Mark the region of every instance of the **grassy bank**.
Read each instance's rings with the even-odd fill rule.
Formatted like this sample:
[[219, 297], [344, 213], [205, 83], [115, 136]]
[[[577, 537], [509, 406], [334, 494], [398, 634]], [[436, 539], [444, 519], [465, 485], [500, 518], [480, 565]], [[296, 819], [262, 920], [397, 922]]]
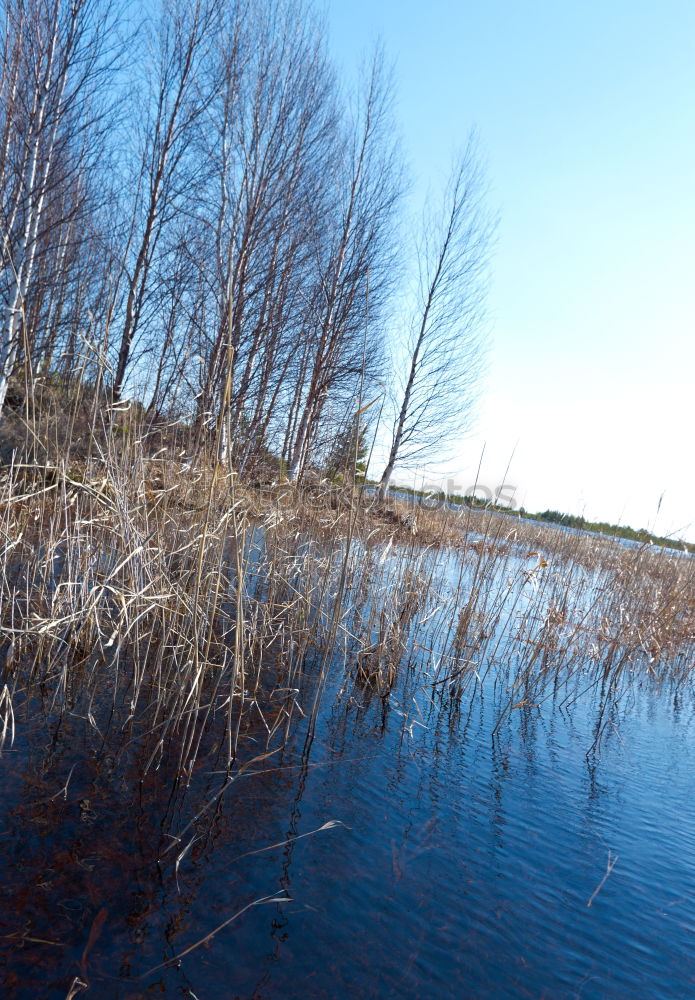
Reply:
[[643, 528], [636, 530], [629, 526], [589, 520], [582, 516], [567, 514], [553, 510], [534, 513], [484, 500], [472, 495], [447, 494], [443, 491], [426, 491], [404, 486], [397, 486], [398, 492], [423, 502], [431, 504], [451, 504], [479, 510], [489, 510], [523, 519], [543, 522], [608, 536], [613, 538], [624, 539], [642, 544], [646, 543], [689, 553], [695, 555], [695, 544], [675, 537], [657, 535]]

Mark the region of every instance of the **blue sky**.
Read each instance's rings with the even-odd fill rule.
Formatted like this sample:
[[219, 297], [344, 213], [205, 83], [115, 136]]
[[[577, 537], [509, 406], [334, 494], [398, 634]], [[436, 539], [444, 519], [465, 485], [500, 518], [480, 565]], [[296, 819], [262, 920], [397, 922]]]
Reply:
[[692, 448], [695, 351], [695, 4], [691, 0], [583, 2], [490, 0], [414, 2], [328, 0], [325, 7], [333, 52], [348, 80], [378, 38], [395, 66], [398, 117], [413, 179], [412, 209], [442, 183], [452, 156], [473, 125], [479, 131], [490, 183], [489, 204], [501, 216], [489, 302], [492, 347], [474, 429], [445, 473], [464, 488], [472, 483], [484, 443], [482, 481], [494, 489], [502, 482], [511, 453], [515, 454], [507, 480], [517, 488], [516, 501], [531, 510], [549, 507], [695, 538], [695, 479]]

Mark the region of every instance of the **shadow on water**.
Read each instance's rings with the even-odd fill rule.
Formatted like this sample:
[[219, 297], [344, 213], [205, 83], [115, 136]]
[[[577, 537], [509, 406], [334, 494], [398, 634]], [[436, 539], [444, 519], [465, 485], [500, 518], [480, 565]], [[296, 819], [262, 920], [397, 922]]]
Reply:
[[[128, 1000], [157, 996], [204, 1000], [357, 997], [683, 997], [695, 994], [695, 795], [690, 762], [694, 747], [692, 691], [688, 685], [656, 684], [647, 676], [617, 690], [606, 683], [571, 692], [551, 679], [540, 694], [503, 655], [510, 623], [491, 598], [478, 630], [469, 604], [461, 643], [435, 609], [461, 584], [450, 566], [444, 573], [424, 560], [394, 598], [355, 589], [348, 602], [352, 637], [369, 632], [358, 656], [344, 642], [327, 675], [312, 741], [306, 739], [310, 720], [297, 714], [284, 742], [269, 737], [274, 685], [258, 695], [259, 711], [244, 718], [235, 767], [228, 775], [213, 718], [187, 782], [177, 779], [175, 754], [134, 732], [109, 698], [60, 713], [33, 695], [15, 705], [17, 739], [3, 754], [3, 795], [0, 810], [1, 873], [5, 904], [0, 915], [0, 973], [6, 1000], [65, 1000], [69, 995]], [[312, 704], [319, 655], [307, 653], [296, 679], [305, 706]], [[464, 687], [455, 665], [482, 648], [497, 652], [495, 670], [468, 670]], [[443, 666], [431, 652], [447, 645], [460, 657]], [[421, 603], [418, 587], [434, 595]]]

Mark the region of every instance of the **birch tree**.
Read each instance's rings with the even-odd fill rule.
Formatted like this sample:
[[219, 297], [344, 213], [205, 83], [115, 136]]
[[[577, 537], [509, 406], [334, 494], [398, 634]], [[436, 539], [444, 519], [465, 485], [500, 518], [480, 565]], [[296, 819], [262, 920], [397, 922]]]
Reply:
[[448, 448], [448, 443], [464, 430], [470, 417], [481, 370], [483, 343], [481, 334], [488, 258], [494, 225], [483, 204], [484, 186], [475, 137], [471, 135], [451, 174], [439, 212], [426, 215], [417, 249], [417, 283], [408, 336], [402, 355], [401, 380], [394, 397], [395, 409], [389, 444], [388, 459], [377, 490], [378, 500], [384, 502], [395, 466], [415, 461], [441, 459]]
[[140, 146], [131, 228], [126, 244], [124, 259], [127, 293], [112, 388], [115, 400], [120, 397], [131, 360], [133, 348], [149, 293], [155, 255], [166, 227], [176, 215], [197, 171], [185, 157], [197, 126], [214, 94], [201, 87], [200, 68], [212, 39], [221, 0], [162, 0], [157, 28], [151, 40], [153, 63], [151, 82], [150, 107], [146, 109], [146, 123]]
[[300, 331], [297, 312], [300, 289], [306, 286], [313, 203], [321, 203], [326, 164], [334, 147], [334, 80], [327, 64], [323, 37], [301, 0], [287, 0], [281, 3], [258, 0], [251, 10], [234, 9], [220, 38], [221, 89], [212, 109], [211, 124], [204, 156], [213, 168], [205, 209], [209, 214], [208, 284], [214, 291], [215, 323], [198, 352], [206, 359], [204, 378], [198, 395], [201, 419], [221, 425], [225, 458], [246, 464], [256, 443], [261, 441], [276, 406], [278, 394]]
[[98, 130], [100, 90], [111, 68], [112, 6], [104, 0], [6, 0], [0, 8], [6, 32], [1, 52], [0, 95], [2, 146], [0, 150], [0, 194], [3, 230], [0, 254], [0, 412], [4, 404], [8, 382], [20, 352], [27, 344], [28, 299], [38, 272], [41, 249], [57, 250], [57, 265], [62, 267], [69, 214], [76, 218], [67, 201], [80, 203], [80, 172], [84, 167], [90, 131]]
[[[344, 132], [334, 177], [336, 193], [333, 214], [319, 231], [323, 239], [316, 249], [317, 273], [313, 296], [308, 304], [305, 328], [307, 335], [301, 350], [301, 363], [295, 383], [297, 388], [289, 414], [287, 442], [288, 476], [291, 482], [299, 479], [306, 468], [323, 415], [340, 394], [353, 401], [360, 378], [376, 375], [381, 358], [378, 317], [395, 279], [396, 210], [402, 194], [402, 177], [390, 112], [391, 92], [380, 51], [371, 61], [357, 115]], [[368, 311], [372, 318], [369, 338], [364, 337]]]

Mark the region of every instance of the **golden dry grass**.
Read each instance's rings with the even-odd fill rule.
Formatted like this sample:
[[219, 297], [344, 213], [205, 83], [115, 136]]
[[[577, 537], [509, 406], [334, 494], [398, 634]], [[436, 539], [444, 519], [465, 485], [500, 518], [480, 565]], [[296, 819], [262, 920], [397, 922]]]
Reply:
[[[383, 508], [358, 489], [340, 489], [318, 481], [303, 489], [284, 484], [254, 489], [214, 463], [187, 464], [176, 458], [147, 458], [136, 439], [127, 447], [74, 463], [24, 465], [7, 468], [0, 477], [0, 630], [5, 660], [0, 709], [0, 740], [12, 740], [14, 702], [39, 690], [55, 712], [79, 711], [97, 728], [110, 713], [148, 745], [148, 769], [173, 752], [180, 778], [190, 774], [205, 732], [216, 726], [226, 766], [233, 764], [241, 731], [250, 716], [263, 721], [269, 748], [280, 745], [298, 716], [317, 717], [325, 675], [332, 669], [344, 669], [347, 684], [386, 699], [403, 671], [415, 672], [432, 699], [455, 700], [489, 682], [507, 684], [510, 708], [542, 702], [551, 684], [570, 700], [582, 686], [603, 684], [615, 691], [636, 675], [683, 683], [690, 677], [695, 630], [694, 559], [644, 546], [631, 549], [612, 540], [483, 511], [412, 506], [398, 500]], [[314, 662], [314, 675], [303, 703], [307, 662]]]

